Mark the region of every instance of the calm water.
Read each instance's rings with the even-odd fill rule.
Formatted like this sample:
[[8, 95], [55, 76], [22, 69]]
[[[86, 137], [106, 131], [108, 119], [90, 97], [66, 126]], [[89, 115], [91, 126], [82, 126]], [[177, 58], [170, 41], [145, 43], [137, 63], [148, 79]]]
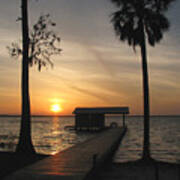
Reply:
[[[84, 141], [89, 138], [93, 137], [95, 135], [88, 133], [76, 133], [73, 131], [69, 131], [64, 128], [65, 126], [74, 125], [74, 117], [33, 117], [32, 120], [32, 133], [33, 143], [37, 152], [47, 154], [54, 154], [76, 144]], [[163, 117], [151, 117], [151, 153], [154, 158], [160, 160], [171, 162], [180, 162], [180, 116], [176, 116], [172, 117], [165, 116]], [[122, 162], [126, 161], [133, 160], [140, 158], [142, 153], [143, 131], [143, 121], [142, 117], [128, 117], [126, 121], [128, 127], [128, 131], [120, 146], [115, 155], [114, 160], [116, 162]], [[0, 117], [0, 151], [14, 151], [18, 140], [19, 133], [20, 117]], [[121, 117], [106, 117], [106, 124], [108, 125], [112, 122], [117, 122], [120, 126], [122, 123]]]

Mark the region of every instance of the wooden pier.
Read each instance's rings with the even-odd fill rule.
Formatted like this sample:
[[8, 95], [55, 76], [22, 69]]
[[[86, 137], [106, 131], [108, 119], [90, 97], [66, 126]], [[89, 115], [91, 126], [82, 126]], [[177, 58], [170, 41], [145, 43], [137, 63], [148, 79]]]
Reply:
[[100, 167], [108, 161], [112, 156], [126, 132], [126, 128], [112, 128], [99, 133], [94, 137], [82, 143], [76, 145], [68, 149], [46, 158], [34, 164], [17, 171], [3, 179], [6, 180], [58, 180], [56, 179], [65, 180], [82, 180], [90, 176], [94, 170]]

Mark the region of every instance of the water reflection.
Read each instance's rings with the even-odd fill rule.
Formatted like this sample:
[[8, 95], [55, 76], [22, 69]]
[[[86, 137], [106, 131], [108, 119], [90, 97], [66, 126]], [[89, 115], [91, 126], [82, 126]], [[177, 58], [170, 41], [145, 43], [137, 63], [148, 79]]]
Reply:
[[[82, 142], [93, 136], [93, 134], [87, 133], [77, 133], [74, 131], [68, 131], [63, 128], [66, 126], [70, 126], [74, 125], [74, 117], [32, 117], [32, 136], [33, 144], [35, 148], [38, 153], [49, 154], [54, 154], [72, 146], [75, 144]], [[180, 161], [180, 117], [151, 117], [151, 153], [153, 158], [157, 159], [171, 162], [175, 162]], [[141, 157], [143, 144], [143, 117], [128, 117], [126, 121], [128, 128], [128, 132], [123, 140], [121, 145], [118, 150], [115, 157], [115, 161], [119, 162], [137, 159]], [[20, 117], [12, 117], [4, 118], [0, 117], [0, 151], [14, 151], [19, 138]], [[120, 125], [122, 125], [122, 117], [106, 117], [106, 124], [108, 125], [112, 122], [116, 122]]]
[[52, 116], [52, 135], [58, 135], [59, 133], [60, 125], [59, 121], [59, 117], [54, 116], [53, 118]]
[[[150, 142], [151, 154], [153, 158], [158, 160], [172, 162], [178, 162], [180, 159], [180, 136], [179, 132], [180, 126], [180, 118], [175, 116], [169, 117], [163, 117], [156, 116], [158, 117], [151, 117], [150, 126]], [[141, 158], [143, 143], [143, 118], [141, 117], [129, 117], [127, 121], [128, 128], [128, 132], [124, 139], [123, 140], [121, 145], [114, 158], [115, 163], [116, 162], [125, 162], [131, 160], [136, 160], [140, 158]]]

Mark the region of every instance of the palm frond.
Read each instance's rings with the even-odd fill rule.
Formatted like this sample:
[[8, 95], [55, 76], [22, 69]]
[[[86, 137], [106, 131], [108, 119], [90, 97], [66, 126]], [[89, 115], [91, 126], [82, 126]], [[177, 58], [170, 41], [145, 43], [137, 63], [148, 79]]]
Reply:
[[116, 36], [118, 36], [121, 41], [127, 41], [130, 46], [132, 45], [133, 46], [140, 45], [142, 36], [139, 25], [139, 21], [142, 20], [147, 38], [150, 45], [153, 46], [162, 39], [164, 31], [168, 30], [169, 26], [169, 24], [168, 20], [163, 14], [164, 12], [174, 0], [111, 0], [118, 8], [119, 10], [115, 12], [111, 15], [111, 23], [113, 24]]

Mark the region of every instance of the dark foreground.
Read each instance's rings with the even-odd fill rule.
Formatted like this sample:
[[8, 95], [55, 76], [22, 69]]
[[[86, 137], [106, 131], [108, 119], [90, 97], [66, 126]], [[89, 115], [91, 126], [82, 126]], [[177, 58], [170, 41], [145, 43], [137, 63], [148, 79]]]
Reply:
[[115, 163], [105, 167], [98, 172], [92, 180], [180, 180], [180, 164], [164, 162], [157, 161], [145, 162], [141, 160], [136, 161], [123, 163]]
[[17, 171], [19, 169], [24, 168], [24, 167], [34, 163], [45, 158], [45, 157], [49, 157], [47, 155], [37, 154], [33, 156], [23, 156], [19, 154], [11, 152], [0, 152], [0, 179], [1, 179], [6, 176], [12, 173], [13, 172]]
[[[120, 180], [118, 179], [125, 180], [180, 180], [180, 164], [171, 163], [155, 161], [150, 163], [148, 163], [140, 161], [136, 161], [134, 162], [120, 163], [116, 163], [110, 164], [101, 169], [95, 173], [93, 177], [90, 179], [95, 180]], [[49, 156], [45, 155], [38, 154], [32, 157], [30, 157], [19, 155], [15, 153], [5, 152], [0, 152], [0, 179], [18, 170], [34, 163], [47, 157]]]
[[[180, 180], [180, 164], [171, 163], [155, 161], [150, 163], [148, 163], [140, 161], [136, 161], [134, 162], [120, 163], [116, 163], [110, 164], [106, 166], [94, 174], [94, 176], [90, 179], [95, 180], [120, 180], [118, 179], [125, 180]], [[49, 156], [45, 155], [37, 154], [36, 156], [30, 157], [19, 155], [15, 153], [5, 152], [0, 152], [0, 179], [18, 170], [34, 163], [47, 157]]]

